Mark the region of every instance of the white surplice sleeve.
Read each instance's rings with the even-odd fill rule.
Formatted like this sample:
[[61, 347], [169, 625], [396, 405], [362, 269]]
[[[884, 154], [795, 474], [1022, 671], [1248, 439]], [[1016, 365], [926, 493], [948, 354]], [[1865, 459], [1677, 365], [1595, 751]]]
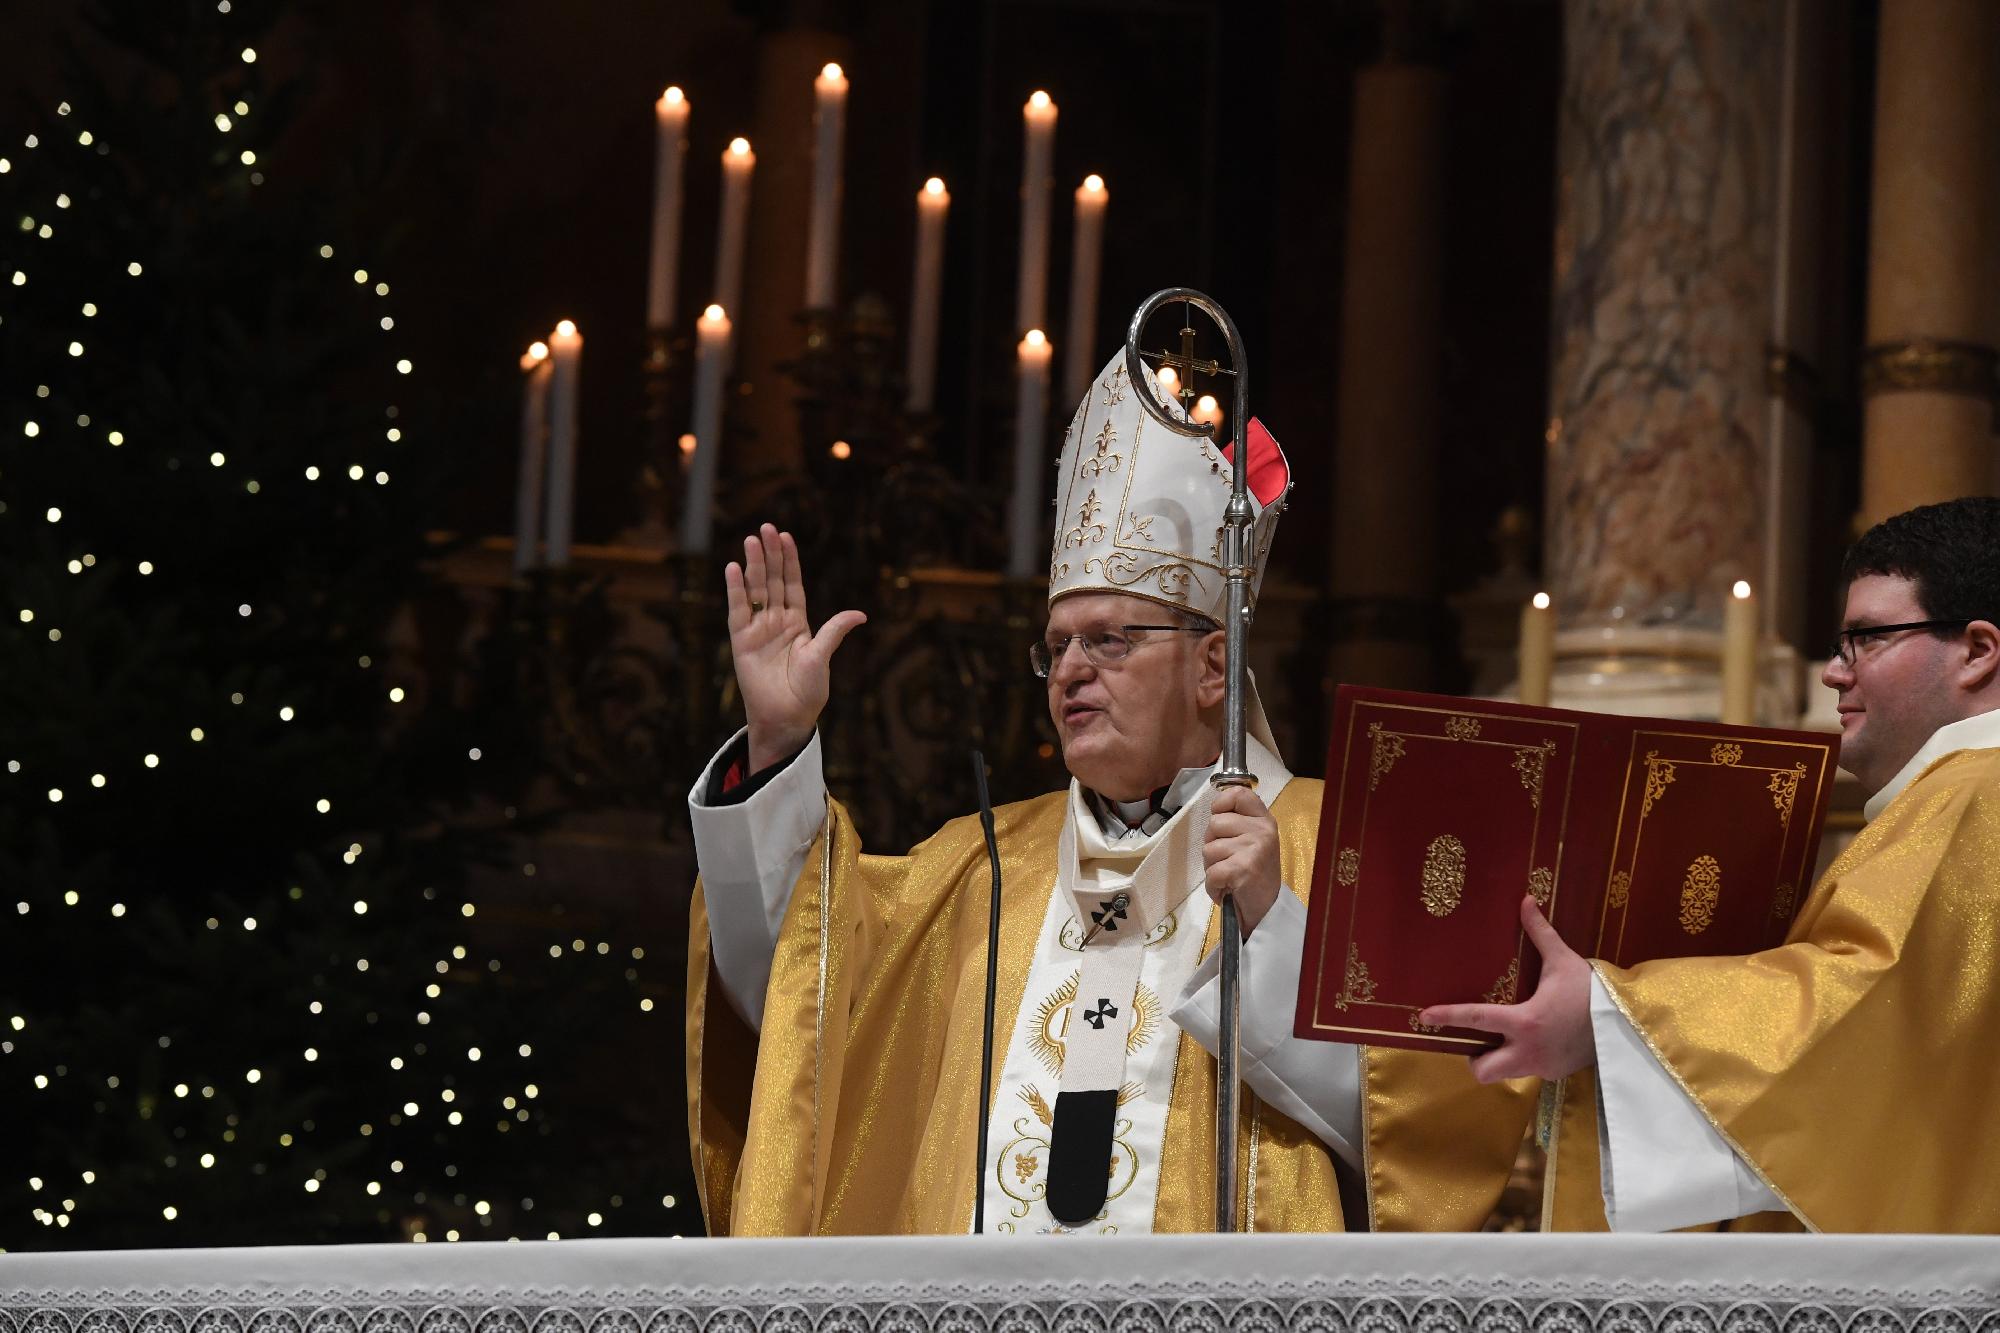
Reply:
[[1657, 1232], [1741, 1217], [1755, 1212], [1784, 1209], [1783, 1203], [1739, 1157], [1660, 1062], [1612, 1000], [1601, 978], [1592, 974], [1590, 1010], [1597, 1065], [1601, 1186], [1607, 1219], [1613, 1231]]
[[[1289, 887], [1282, 887], [1273, 905], [1243, 945], [1241, 956], [1240, 1046], [1243, 1080], [1264, 1100], [1315, 1134], [1347, 1163], [1360, 1169], [1362, 1140], [1359, 1055], [1356, 1046], [1298, 1039], [1293, 1032], [1306, 927], [1306, 907]], [[1169, 1012], [1174, 1021], [1211, 1055], [1219, 1051], [1220, 950], [1202, 960]]]
[[723, 991], [732, 1007], [754, 1031], [759, 1029], [778, 931], [809, 848], [827, 817], [820, 739], [817, 732], [796, 758], [747, 799], [732, 804], [708, 805], [705, 801], [715, 767], [737, 748], [744, 734], [741, 730], [712, 759], [689, 794], [689, 811], [708, 915], [712, 955]]

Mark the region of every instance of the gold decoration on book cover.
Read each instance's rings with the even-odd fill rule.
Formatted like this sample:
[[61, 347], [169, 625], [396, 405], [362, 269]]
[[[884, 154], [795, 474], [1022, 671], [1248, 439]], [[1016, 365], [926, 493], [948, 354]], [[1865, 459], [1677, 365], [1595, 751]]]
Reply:
[[1359, 954], [1358, 946], [1350, 943], [1343, 987], [1335, 1003], [1337, 1009], [1344, 1010], [1352, 1003], [1369, 1003], [1375, 999], [1376, 985]]
[[1701, 855], [1690, 864], [1684, 880], [1680, 902], [1679, 924], [1689, 935], [1697, 935], [1706, 930], [1712, 922], [1719, 899], [1721, 866], [1713, 856]]
[[1404, 738], [1399, 734], [1386, 731], [1378, 720], [1369, 724], [1371, 752], [1369, 790], [1374, 791], [1383, 777], [1387, 775], [1404, 752]]
[[1779, 884], [1774, 892], [1772, 907], [1772, 917], [1781, 920], [1789, 918], [1793, 909], [1796, 892], [1796, 886], [1788, 882]]
[[1360, 857], [1357, 849], [1349, 847], [1341, 850], [1337, 859], [1336, 872], [1337, 883], [1345, 887], [1351, 887], [1357, 883]]
[[1625, 909], [1629, 900], [1631, 884], [1631, 876], [1628, 871], [1620, 870], [1613, 873], [1608, 884], [1607, 898], [1609, 906], [1615, 910]]
[[1529, 793], [1532, 806], [1539, 808], [1544, 784], [1547, 762], [1556, 747], [1554, 741], [1545, 741], [1541, 745], [1517, 748], [1513, 766], [1519, 775], [1523, 786]]
[[1409, 1014], [1408, 1025], [1413, 1032], [1426, 1035], [1435, 1034], [1443, 1030], [1440, 1025], [1425, 1024], [1419, 1019], [1420, 1010], [1412, 1009]]
[[1528, 890], [1540, 909], [1546, 914], [1553, 897], [1554, 885], [1554, 876], [1551, 869], [1545, 866], [1535, 868], [1529, 875]]
[[1794, 806], [1798, 785], [1805, 775], [1807, 766], [1802, 761], [1795, 764], [1791, 770], [1774, 772], [1766, 789], [1772, 794], [1774, 806], [1779, 812], [1782, 826], [1788, 830], [1789, 822]]
[[1674, 763], [1658, 758], [1658, 750], [1647, 752], [1646, 760], [1647, 776], [1641, 811], [1642, 819], [1648, 814], [1675, 778], [1675, 768]]
[[1446, 736], [1454, 740], [1472, 740], [1479, 738], [1481, 727], [1479, 719], [1469, 716], [1455, 715], [1448, 718], [1445, 725]]
[[1466, 875], [1466, 853], [1463, 843], [1452, 834], [1443, 834], [1432, 840], [1427, 849], [1420, 876], [1421, 898], [1425, 910], [1435, 917], [1445, 917], [1458, 907], [1462, 900]]
[[1733, 766], [1739, 763], [1744, 752], [1740, 745], [1728, 742], [1719, 742], [1711, 747], [1710, 758], [1713, 763], [1724, 766]]
[[1488, 991], [1484, 995], [1484, 1002], [1491, 1004], [1513, 1004], [1517, 998], [1520, 976], [1520, 963], [1518, 956], [1509, 962], [1507, 969]]

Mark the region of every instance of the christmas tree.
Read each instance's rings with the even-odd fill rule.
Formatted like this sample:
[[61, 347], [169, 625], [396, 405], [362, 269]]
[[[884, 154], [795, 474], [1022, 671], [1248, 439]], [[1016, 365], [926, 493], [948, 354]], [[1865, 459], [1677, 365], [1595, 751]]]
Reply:
[[0, 1181], [0, 1248], [565, 1236], [608, 1224], [603, 1210], [633, 1196], [622, 1230], [679, 1230], [676, 1153], [632, 1161], [596, 1133], [601, 1116], [562, 1097], [566, 1032], [641, 1003], [627, 958], [567, 937], [508, 952], [481, 935], [467, 870], [505, 850], [473, 812], [493, 786], [495, 726], [440, 696], [394, 647], [398, 613], [425, 597], [448, 425], [401, 342], [386, 250], [342, 231], [340, 202], [266, 180], [294, 86], [267, 87], [256, 49], [270, 19], [263, 6], [142, 2], [100, 5], [95, 22], [141, 72], [114, 88], [89, 75], [0, 146], [0, 403], [0, 765], [0, 1084], [9, 1168]]

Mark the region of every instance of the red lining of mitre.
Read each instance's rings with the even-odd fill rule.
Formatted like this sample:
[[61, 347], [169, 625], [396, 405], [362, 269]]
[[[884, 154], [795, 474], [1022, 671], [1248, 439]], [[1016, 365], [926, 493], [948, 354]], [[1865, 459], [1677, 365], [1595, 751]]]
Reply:
[[[1268, 506], [1283, 495], [1290, 482], [1289, 465], [1278, 443], [1259, 419], [1253, 416], [1249, 421], [1247, 431], [1250, 455], [1247, 487], [1261, 506]], [[1233, 440], [1222, 447], [1223, 456], [1233, 464]]]

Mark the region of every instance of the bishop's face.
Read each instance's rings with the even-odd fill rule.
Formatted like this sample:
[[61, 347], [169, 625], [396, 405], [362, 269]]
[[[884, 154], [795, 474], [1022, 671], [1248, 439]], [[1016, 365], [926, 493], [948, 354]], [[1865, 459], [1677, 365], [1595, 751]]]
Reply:
[[[1114, 800], [1137, 800], [1171, 781], [1182, 768], [1214, 762], [1220, 742], [1215, 715], [1224, 695], [1224, 635], [1218, 630], [1207, 633], [1122, 629], [1132, 625], [1170, 626], [1175, 617], [1152, 601], [1113, 593], [1065, 596], [1052, 606], [1044, 639], [1050, 645], [1069, 640], [1050, 665], [1047, 683], [1048, 703], [1068, 771], [1088, 788]], [[1084, 647], [1106, 633], [1123, 637], [1128, 651], [1119, 660], [1093, 660]]]
[[[1822, 683], [1837, 690], [1843, 737], [1840, 762], [1871, 794], [1886, 786], [1938, 727], [1957, 719], [1952, 700], [1953, 659], [1962, 658], [1960, 636], [1909, 630], [1856, 640], [1852, 665], [1835, 653], [1822, 671]], [[1842, 628], [1903, 624], [1929, 619], [1912, 579], [1871, 573], [1857, 578], [1848, 587]]]

